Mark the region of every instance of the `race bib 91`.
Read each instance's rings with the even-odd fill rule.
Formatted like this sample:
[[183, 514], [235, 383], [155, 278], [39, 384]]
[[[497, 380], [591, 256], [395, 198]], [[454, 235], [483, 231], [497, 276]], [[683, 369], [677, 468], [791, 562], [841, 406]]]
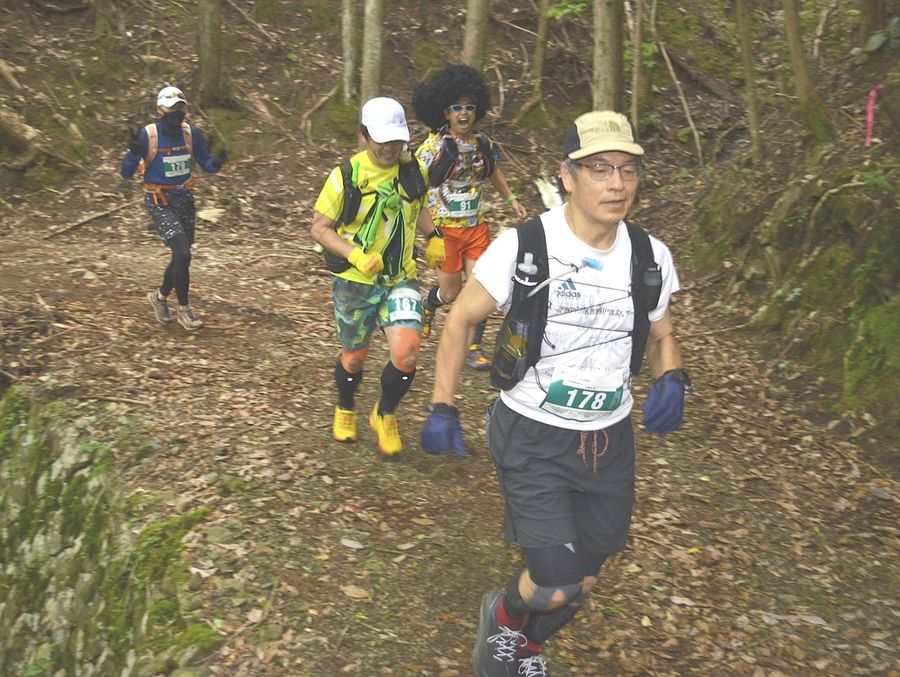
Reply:
[[478, 213], [480, 198], [479, 194], [461, 193], [452, 193], [447, 196], [446, 203], [450, 216], [458, 218], [474, 216]]

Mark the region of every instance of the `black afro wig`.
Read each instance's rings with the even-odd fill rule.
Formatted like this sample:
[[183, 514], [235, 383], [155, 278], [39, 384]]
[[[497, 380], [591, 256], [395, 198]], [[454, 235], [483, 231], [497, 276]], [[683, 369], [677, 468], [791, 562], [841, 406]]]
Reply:
[[426, 80], [417, 84], [412, 92], [412, 106], [418, 119], [425, 123], [434, 132], [444, 126], [447, 122], [444, 116], [444, 110], [451, 104], [466, 96], [473, 98], [476, 104], [476, 120], [482, 120], [491, 106], [490, 91], [482, 75], [472, 67], [462, 64], [450, 64]]

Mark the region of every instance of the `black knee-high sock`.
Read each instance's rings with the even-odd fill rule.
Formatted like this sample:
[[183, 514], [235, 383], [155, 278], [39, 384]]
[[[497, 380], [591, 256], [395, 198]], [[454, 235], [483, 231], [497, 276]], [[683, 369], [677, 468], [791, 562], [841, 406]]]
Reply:
[[440, 299], [438, 286], [433, 286], [430, 290], [426, 298], [424, 305], [430, 310], [434, 310], [443, 305], [445, 303]]
[[472, 345], [481, 343], [486, 326], [486, 320], [476, 325], [473, 336], [472, 341]]
[[345, 370], [339, 359], [335, 368], [334, 376], [338, 392], [339, 408], [347, 410], [351, 410], [355, 409], [355, 393], [360, 383], [363, 373], [351, 374]]
[[415, 374], [415, 369], [409, 373], [401, 372], [389, 361], [385, 367], [381, 377], [382, 394], [380, 400], [378, 410], [379, 415], [390, 414], [394, 412], [400, 401], [409, 390]]

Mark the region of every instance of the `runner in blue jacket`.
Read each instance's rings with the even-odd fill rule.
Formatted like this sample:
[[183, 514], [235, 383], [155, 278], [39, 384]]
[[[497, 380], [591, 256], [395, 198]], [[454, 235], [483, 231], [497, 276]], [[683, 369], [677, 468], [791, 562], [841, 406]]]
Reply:
[[[136, 173], [143, 175], [144, 203], [163, 242], [171, 249], [172, 255], [159, 288], [148, 293], [147, 297], [158, 323], [167, 323], [176, 319], [186, 330], [193, 331], [203, 326], [189, 304], [191, 248], [195, 238], [195, 204], [192, 190], [195, 182], [191, 174], [193, 160], [209, 173], [217, 172], [228, 159], [224, 149], [214, 156], [204, 135], [198, 128], [185, 121], [188, 103], [182, 91], [178, 87], [166, 86], [157, 95], [158, 120], [132, 133], [120, 170], [123, 179], [130, 179]], [[170, 311], [167, 298], [174, 288], [179, 306], [174, 316]]]

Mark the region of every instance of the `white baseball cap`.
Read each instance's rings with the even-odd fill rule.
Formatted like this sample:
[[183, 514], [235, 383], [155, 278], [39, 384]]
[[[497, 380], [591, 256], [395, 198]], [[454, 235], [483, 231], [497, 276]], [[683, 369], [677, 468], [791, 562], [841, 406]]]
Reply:
[[407, 142], [411, 139], [404, 110], [400, 102], [388, 97], [377, 97], [369, 100], [363, 105], [361, 113], [361, 124], [366, 127], [370, 137], [377, 143], [386, 143], [392, 141], [402, 141]]
[[168, 86], [160, 90], [157, 96], [157, 106], [161, 107], [170, 108], [181, 102], [187, 104], [187, 101], [182, 91], [178, 87]]

